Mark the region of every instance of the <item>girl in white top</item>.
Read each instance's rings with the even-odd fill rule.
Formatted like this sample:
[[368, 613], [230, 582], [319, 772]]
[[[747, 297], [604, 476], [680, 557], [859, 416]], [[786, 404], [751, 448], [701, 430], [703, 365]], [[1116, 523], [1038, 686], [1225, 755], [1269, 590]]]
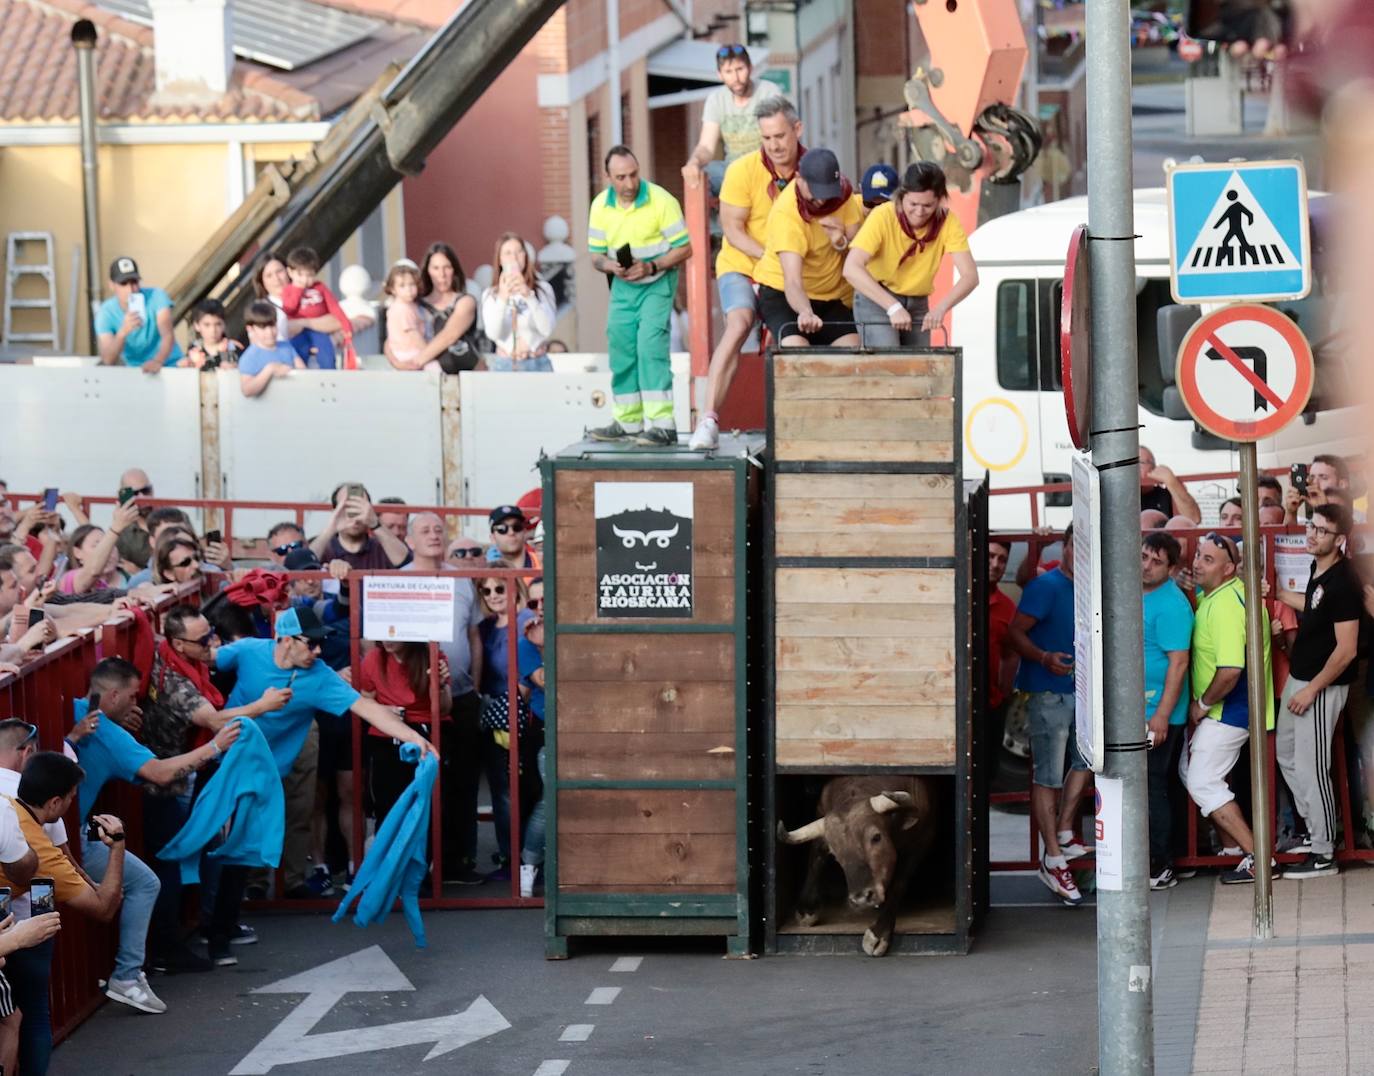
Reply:
[[[386, 316], [386, 337], [394, 355], [400, 361], [408, 363], [418, 357], [428, 341], [425, 320], [418, 302], [420, 279], [418, 266], [408, 260], [401, 260], [391, 267], [383, 286], [383, 291], [388, 297]], [[438, 368], [438, 360], [432, 360], [422, 368]]]
[[495, 371], [552, 372], [552, 365], [547, 355], [547, 344], [556, 320], [556, 304], [552, 287], [536, 276], [526, 243], [518, 234], [507, 232], [497, 240], [494, 263], [501, 268], [497, 284], [483, 292], [480, 308], [483, 330], [496, 347], [496, 354], [487, 359], [487, 369]]

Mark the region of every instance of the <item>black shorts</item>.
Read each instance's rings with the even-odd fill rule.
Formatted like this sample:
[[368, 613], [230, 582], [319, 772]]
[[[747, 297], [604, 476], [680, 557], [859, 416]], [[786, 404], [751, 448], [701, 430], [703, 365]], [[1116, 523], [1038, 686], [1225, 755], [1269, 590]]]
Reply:
[[[797, 326], [797, 315], [789, 303], [784, 292], [765, 285], [759, 285], [759, 305], [762, 319], [773, 339], [773, 347], [779, 347], [784, 337], [802, 335]], [[811, 303], [814, 313], [822, 319], [823, 324], [821, 330], [805, 336], [811, 346], [829, 346], [842, 337], [857, 332], [851, 308], [840, 300], [822, 300]]]
[[316, 719], [319, 729], [319, 749], [317, 767], [317, 774], [326, 777], [342, 772], [349, 772], [354, 769], [351, 714], [335, 715], [317, 711]]

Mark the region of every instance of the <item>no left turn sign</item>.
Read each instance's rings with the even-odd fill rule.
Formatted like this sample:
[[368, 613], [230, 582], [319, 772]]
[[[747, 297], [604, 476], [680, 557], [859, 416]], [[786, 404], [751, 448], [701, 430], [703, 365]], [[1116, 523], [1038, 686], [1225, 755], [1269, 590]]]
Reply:
[[1176, 380], [1181, 396], [1198, 424], [1219, 437], [1235, 442], [1253, 442], [1275, 434], [1303, 412], [1311, 396], [1314, 378], [1313, 356], [1307, 340], [1291, 320], [1273, 308], [1250, 304], [1229, 306], [1201, 318], [1183, 340], [1177, 359]]

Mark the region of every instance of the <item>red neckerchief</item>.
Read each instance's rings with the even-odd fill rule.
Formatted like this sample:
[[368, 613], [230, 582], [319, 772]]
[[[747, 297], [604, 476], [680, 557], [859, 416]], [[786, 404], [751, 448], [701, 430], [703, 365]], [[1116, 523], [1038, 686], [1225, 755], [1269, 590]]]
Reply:
[[841, 176], [841, 194], [836, 198], [820, 203], [813, 210], [812, 203], [798, 195], [796, 201], [802, 220], [808, 224], [833, 214], [843, 207], [853, 195], [853, 189], [848, 177]]
[[[775, 200], [779, 193], [790, 183], [791, 179], [782, 177], [778, 172], [774, 163], [765, 151], [761, 148], [760, 155], [763, 164], [772, 180], [768, 186], [768, 194], [770, 201]], [[793, 175], [795, 176], [796, 168], [806, 151], [804, 146], [798, 144], [797, 157], [793, 167]]]
[[947, 214], [945, 210], [939, 208], [932, 217], [928, 228], [924, 235], [917, 235], [913, 230], [907, 218], [898, 205], [894, 201], [893, 209], [902, 231], [912, 242], [899, 261], [899, 266], [918, 253], [923, 253], [926, 245], [934, 241], [943, 227]]
[[163, 690], [166, 674], [169, 669], [183, 676], [195, 686], [200, 695], [218, 711], [224, 708], [224, 697], [211, 681], [208, 664], [193, 661], [174, 649], [169, 640], [164, 639], [158, 644], [157, 653], [162, 661], [162, 668], [156, 688], [159, 693]]

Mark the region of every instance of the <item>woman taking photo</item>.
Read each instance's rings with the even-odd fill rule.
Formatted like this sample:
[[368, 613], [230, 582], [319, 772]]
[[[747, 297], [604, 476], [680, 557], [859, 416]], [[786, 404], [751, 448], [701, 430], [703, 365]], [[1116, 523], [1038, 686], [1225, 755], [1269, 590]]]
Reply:
[[493, 264], [500, 268], [498, 282], [483, 292], [481, 304], [482, 329], [495, 345], [496, 353], [487, 360], [487, 368], [494, 371], [551, 372], [553, 367], [547, 356], [547, 342], [553, 330], [556, 314], [556, 305], [552, 286], [537, 277], [526, 243], [514, 232], [506, 232], [497, 240]]
[[[431, 704], [429, 644], [420, 642], [384, 641], [365, 655], [356, 687], [364, 696], [396, 710], [399, 716], [431, 740], [435, 716]], [[369, 786], [378, 828], [414, 778], [415, 766], [401, 760], [396, 742], [369, 726], [366, 747], [369, 764]], [[449, 666], [441, 653], [438, 665], [438, 716], [441, 720], [452, 712]], [[447, 827], [449, 820], [446, 812], [444, 820]]]
[[398, 359], [389, 339], [382, 350], [393, 368], [403, 370], [420, 370], [430, 361], [437, 360], [444, 373], [454, 374], [479, 368], [482, 356], [477, 346], [478, 303], [466, 290], [466, 279], [456, 254], [448, 244], [437, 242], [430, 246], [420, 263], [420, 304], [430, 320], [431, 330], [429, 341], [418, 353], [407, 359]]
[[116, 586], [120, 583], [119, 560], [117, 544], [120, 536], [138, 517], [140, 508], [132, 501], [116, 506], [111, 525], [108, 530], [89, 524], [78, 527], [72, 536], [70, 547], [71, 569], [63, 574], [58, 585], [58, 592], [65, 595], [79, 595]]
[[[977, 286], [978, 275], [963, 226], [946, 207], [947, 192], [945, 174], [937, 164], [921, 161], [910, 166], [890, 201], [872, 211], [851, 243], [843, 274], [855, 290], [853, 313], [866, 348], [928, 347], [931, 330], [941, 326], [947, 313]], [[945, 255], [949, 254], [959, 275], [948, 294], [933, 308], [928, 301]]]

